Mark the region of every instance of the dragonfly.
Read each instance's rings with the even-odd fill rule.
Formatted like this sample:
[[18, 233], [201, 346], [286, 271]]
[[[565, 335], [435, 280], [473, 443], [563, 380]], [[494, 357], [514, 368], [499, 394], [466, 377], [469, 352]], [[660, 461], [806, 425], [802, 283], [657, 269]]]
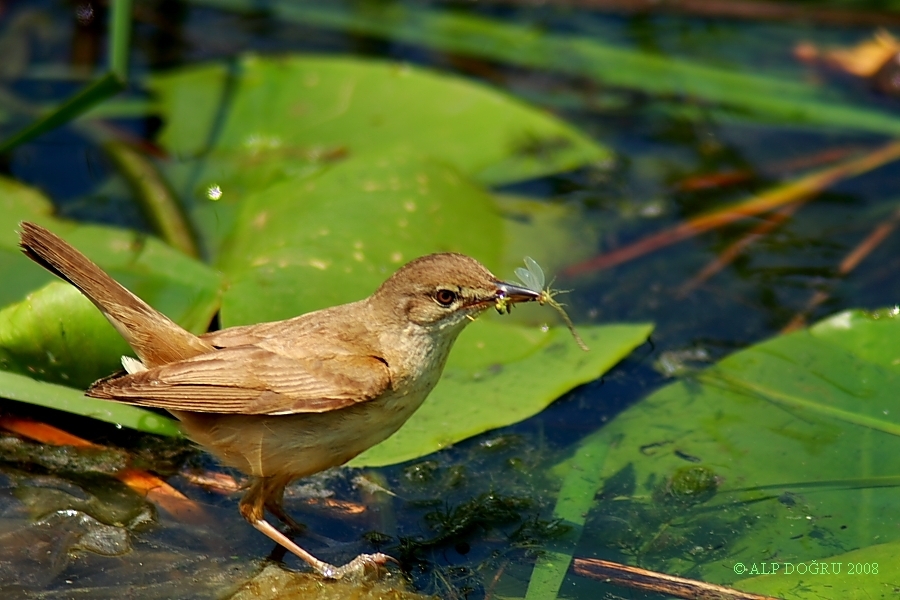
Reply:
[[[574, 325], [564, 309], [562, 304], [555, 300], [555, 296], [564, 292], [560, 290], [554, 290], [549, 286], [545, 286], [545, 277], [543, 270], [537, 262], [527, 255], [524, 259], [525, 267], [519, 267], [514, 270], [516, 276], [527, 289], [539, 293], [538, 303], [542, 305], [546, 304], [554, 308], [561, 316], [579, 347], [585, 351], [590, 350], [575, 329]], [[501, 314], [510, 312], [511, 306], [507, 298], [498, 298], [496, 302], [496, 310]]]

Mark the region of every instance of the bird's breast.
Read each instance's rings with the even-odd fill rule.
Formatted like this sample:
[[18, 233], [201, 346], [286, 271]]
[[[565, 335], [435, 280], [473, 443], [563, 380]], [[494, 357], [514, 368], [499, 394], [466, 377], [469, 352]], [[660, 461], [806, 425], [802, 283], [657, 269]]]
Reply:
[[440, 378], [456, 336], [433, 335], [418, 327], [410, 326], [399, 336], [391, 336], [382, 340], [382, 346], [391, 373], [392, 389], [400, 396], [411, 396], [419, 399], [419, 405], [435, 386]]

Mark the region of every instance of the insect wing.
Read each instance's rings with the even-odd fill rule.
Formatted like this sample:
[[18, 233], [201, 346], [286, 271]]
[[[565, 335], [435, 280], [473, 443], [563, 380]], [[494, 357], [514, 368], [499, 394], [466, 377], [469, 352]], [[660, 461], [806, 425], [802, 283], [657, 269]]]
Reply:
[[545, 284], [545, 277], [542, 269], [536, 261], [527, 255], [524, 259], [524, 261], [528, 270], [533, 276], [538, 289], [543, 289]]
[[532, 273], [522, 267], [515, 269], [515, 273], [518, 279], [523, 283], [524, 287], [536, 292], [541, 291], [541, 287], [537, 285]]
[[515, 274], [524, 285], [527, 288], [533, 291], [538, 292], [542, 291], [544, 286], [545, 280], [543, 272], [538, 263], [529, 257], [525, 257], [525, 263], [527, 268], [520, 267], [515, 269]]

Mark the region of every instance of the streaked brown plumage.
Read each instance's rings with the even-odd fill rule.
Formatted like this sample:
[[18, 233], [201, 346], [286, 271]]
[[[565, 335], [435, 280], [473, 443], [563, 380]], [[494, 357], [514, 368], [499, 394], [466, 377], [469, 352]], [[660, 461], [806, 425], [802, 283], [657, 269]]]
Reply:
[[470, 320], [503, 297], [510, 303], [537, 300], [539, 293], [498, 280], [476, 260], [457, 253], [434, 254], [417, 259], [402, 267], [368, 298], [282, 321], [229, 328], [199, 336], [191, 334], [129, 292], [71, 246], [42, 227], [26, 222], [21, 224], [21, 245], [26, 255], [83, 292], [127, 340], [140, 360], [122, 359], [129, 374], [101, 380], [87, 391], [88, 396], [165, 409], [180, 419], [187, 434], [227, 463], [252, 476], [252, 482], [240, 504], [241, 513], [253, 526], [295, 554], [325, 576], [335, 578], [372, 564], [382, 564], [390, 558], [382, 554], [364, 555], [339, 568], [320, 561], [294, 543], [265, 520], [266, 509], [281, 520], [293, 524], [282, 508], [283, 488], [292, 480], [341, 464], [394, 433], [421, 404], [437, 382], [455, 338]]

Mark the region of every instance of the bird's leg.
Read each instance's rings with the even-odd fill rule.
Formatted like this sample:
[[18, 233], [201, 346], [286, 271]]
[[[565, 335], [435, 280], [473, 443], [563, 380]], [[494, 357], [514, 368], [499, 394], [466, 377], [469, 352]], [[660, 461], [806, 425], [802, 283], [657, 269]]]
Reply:
[[[377, 567], [396, 560], [382, 553], [362, 554], [343, 566], [337, 567], [318, 559], [295, 543], [265, 520], [265, 510], [270, 502], [269, 493], [280, 488], [282, 494], [285, 483], [272, 478], [255, 478], [239, 504], [241, 515], [256, 529], [303, 560], [322, 576], [329, 579], [339, 579], [350, 574], [361, 574], [369, 567]], [[280, 511], [283, 512], [278, 502]]]
[[301, 534], [305, 531], [306, 527], [291, 517], [283, 508], [283, 500], [285, 487], [289, 480], [275, 478], [266, 481], [270, 482], [266, 486], [266, 492], [264, 495], [264, 508], [288, 527], [293, 534]]

